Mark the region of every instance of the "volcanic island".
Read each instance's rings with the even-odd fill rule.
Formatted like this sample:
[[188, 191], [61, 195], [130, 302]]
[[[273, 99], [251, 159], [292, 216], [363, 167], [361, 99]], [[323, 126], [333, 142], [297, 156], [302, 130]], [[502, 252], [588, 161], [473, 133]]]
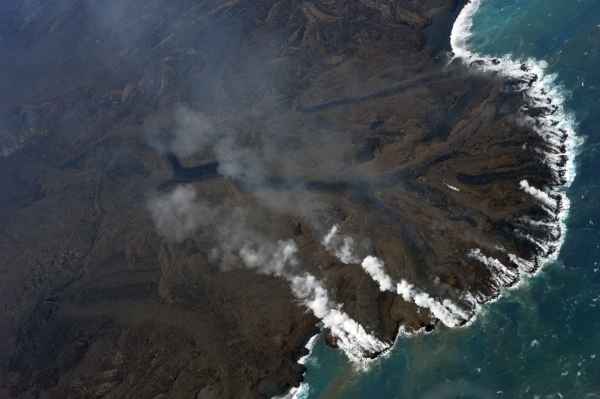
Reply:
[[527, 94], [540, 78], [523, 64], [523, 78], [508, 79], [493, 69], [501, 60], [464, 60], [452, 53], [450, 34], [464, 2], [457, 0], [135, 0], [123, 1], [59, 0], [51, 2], [3, 2], [0, 6], [0, 89], [0, 274], [0, 396], [19, 398], [269, 398], [284, 394], [303, 380], [305, 345], [317, 332], [359, 364], [390, 350], [398, 335], [469, 325], [478, 308], [538, 269], [558, 248], [562, 234], [558, 216], [568, 204], [551, 190], [565, 183], [564, 136], [551, 141], [539, 129], [557, 110], [551, 99], [535, 102]]

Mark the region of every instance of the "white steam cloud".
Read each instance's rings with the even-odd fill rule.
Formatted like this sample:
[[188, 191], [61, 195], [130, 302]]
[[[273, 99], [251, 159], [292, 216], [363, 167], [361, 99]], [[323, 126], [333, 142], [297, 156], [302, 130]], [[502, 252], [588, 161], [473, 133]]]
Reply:
[[358, 364], [363, 364], [365, 360], [389, 348], [389, 344], [383, 342], [367, 332], [361, 325], [342, 310], [342, 306], [332, 300], [323, 284], [313, 275], [299, 272], [298, 248], [294, 240], [281, 240], [275, 243], [268, 241], [255, 232], [251, 232], [244, 226], [242, 221], [232, 218], [226, 221], [218, 211], [198, 201], [196, 193], [192, 187], [180, 186], [172, 192], [153, 199], [149, 202], [149, 208], [158, 231], [171, 241], [180, 242], [194, 234], [199, 228], [218, 219], [220, 226], [216, 229], [220, 247], [218, 251], [223, 254], [234, 253], [246, 267], [259, 273], [283, 278], [289, 282], [294, 296], [316, 316], [335, 338], [338, 345], [350, 359]]
[[531, 186], [527, 180], [521, 180], [520, 185], [521, 189], [532, 196], [546, 206], [552, 210], [557, 209], [558, 205], [557, 201], [544, 191], [537, 188], [533, 186]]
[[350, 237], [339, 237], [339, 226], [334, 225], [327, 234], [322, 241], [323, 246], [334, 254], [342, 263], [360, 264], [364, 271], [378, 284], [380, 291], [393, 292], [402, 297], [407, 302], [413, 303], [418, 306], [429, 310], [434, 317], [439, 320], [445, 325], [449, 327], [457, 327], [463, 325], [472, 318], [472, 315], [451, 301], [446, 299], [441, 302], [437, 300], [427, 293], [420, 290], [405, 280], [402, 280], [398, 283], [394, 283], [393, 279], [386, 273], [384, 261], [374, 256], [368, 256], [364, 258], [362, 262], [355, 256], [353, 246], [354, 240]]
[[175, 136], [171, 144], [171, 151], [181, 157], [187, 157], [207, 147], [216, 139], [217, 135], [215, 128], [208, 117], [201, 113], [192, 110], [185, 106], [178, 106], [175, 111], [175, 117], [176, 123]]
[[167, 153], [172, 153], [181, 158], [185, 158], [195, 154], [201, 153], [210, 150], [221, 135], [221, 133], [208, 116], [200, 112], [194, 110], [185, 105], [179, 104], [173, 109], [169, 115], [160, 115], [154, 116], [145, 121], [145, 126], [146, 134], [149, 144], [162, 154]]
[[247, 267], [256, 270], [260, 273], [282, 277], [289, 279], [293, 274], [293, 268], [297, 267], [299, 263], [296, 255], [298, 251], [296, 244], [293, 240], [280, 241], [275, 245], [268, 243], [264, 243], [260, 245], [245, 244], [239, 251], [239, 256]]
[[322, 245], [330, 252], [335, 255], [338, 260], [345, 264], [360, 264], [360, 259], [354, 253], [354, 239], [348, 236], [340, 237], [339, 234], [339, 225], [334, 225], [326, 235], [322, 241]]
[[375, 337], [366, 332], [363, 326], [354, 320], [347, 314], [341, 310], [341, 306], [331, 301], [326, 290], [320, 281], [310, 274], [302, 274], [304, 275], [294, 276], [291, 280], [291, 285], [293, 294], [304, 303], [332, 334], [336, 339], [337, 344], [352, 361], [360, 364], [365, 360], [365, 356], [372, 356], [380, 353], [388, 349], [390, 345], [381, 341]]
[[192, 187], [186, 186], [179, 186], [172, 192], [154, 198], [149, 201], [148, 207], [157, 229], [159, 233], [171, 241], [180, 242], [187, 238], [197, 230], [201, 225], [209, 223], [213, 219], [214, 212], [211, 208], [197, 200], [197, 193]]
[[379, 286], [381, 291], [394, 291], [394, 285], [392, 280], [390, 276], [386, 274], [383, 262], [379, 259], [373, 256], [368, 256], [362, 261], [361, 266], [365, 271]]
[[471, 317], [468, 313], [447, 299], [440, 302], [425, 292], [419, 290], [405, 280], [401, 280], [396, 287], [396, 293], [402, 297], [407, 302], [411, 302], [422, 308], [428, 309], [434, 317], [441, 321], [446, 327], [457, 327], [465, 324]]
[[294, 240], [278, 241], [276, 246], [267, 245], [257, 248], [246, 246], [240, 250], [240, 256], [247, 267], [257, 270], [258, 272], [282, 277], [290, 282], [292, 293], [299, 300], [321, 321], [324, 327], [328, 329], [336, 340], [337, 344], [352, 361], [361, 364], [366, 358], [380, 353], [391, 347], [367, 332], [361, 325], [342, 310], [340, 305], [331, 300], [325, 287], [316, 277], [308, 273], [296, 274], [295, 269], [298, 264], [296, 256], [298, 250]]

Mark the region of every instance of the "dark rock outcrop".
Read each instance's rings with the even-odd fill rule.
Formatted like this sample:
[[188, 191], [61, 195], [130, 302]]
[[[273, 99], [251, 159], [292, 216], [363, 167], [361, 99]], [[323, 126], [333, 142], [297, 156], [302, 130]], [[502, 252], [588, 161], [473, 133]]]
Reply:
[[[294, 299], [286, 281], [241, 268], [239, 260], [228, 258], [226, 267], [215, 262], [210, 252], [217, 244], [218, 219], [177, 243], [158, 235], [147, 208], [148, 198], [184, 183], [193, 186], [201, 199], [231, 212], [242, 209], [250, 229], [270, 239], [295, 238], [303, 268], [322, 278], [335, 299], [371, 333], [392, 342], [401, 323], [412, 330], [433, 325], [432, 317], [394, 294], [382, 293], [359, 266], [343, 265], [319, 244], [326, 229], [337, 222], [367, 250], [383, 259], [391, 276], [408, 280], [435, 296], [460, 302], [465, 291], [487, 298], [499, 291], [487, 268], [464, 255], [472, 248], [483, 248], [509, 266], [515, 267], [500, 248], [530, 260], [541, 250], [513, 233], [521, 216], [549, 217], [518, 185], [522, 178], [541, 186], [553, 176], [533, 149], [541, 139], [513, 119], [524, 100], [490, 76], [472, 75], [460, 63], [446, 64], [447, 39], [458, 4], [451, 0], [332, 1], [266, 0], [141, 0], [121, 1], [59, 0], [51, 2], [3, 2], [0, 6], [0, 144], [5, 155], [0, 160], [0, 305], [1, 393], [10, 397], [85, 398], [248, 398], [273, 396], [300, 382], [303, 369], [296, 362], [318, 321]], [[247, 169], [237, 179], [219, 171], [214, 148], [186, 154], [186, 142], [178, 148], [183, 155], [168, 161], [160, 150], [179, 127], [181, 109], [206, 117], [216, 140], [225, 134], [242, 141], [241, 148], [256, 152], [266, 174]], [[210, 178], [198, 178], [198, 165], [211, 165]], [[529, 109], [528, 113], [550, 112], [546, 109]]]

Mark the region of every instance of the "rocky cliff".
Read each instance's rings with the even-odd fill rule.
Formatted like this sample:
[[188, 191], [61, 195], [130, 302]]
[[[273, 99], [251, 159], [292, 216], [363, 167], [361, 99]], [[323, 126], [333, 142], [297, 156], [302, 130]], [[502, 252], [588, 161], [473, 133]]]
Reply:
[[517, 280], [515, 274], [502, 275], [468, 253], [479, 248], [516, 271], [519, 266], [509, 253], [531, 261], [541, 252], [526, 236], [547, 237], [546, 229], [523, 226], [523, 216], [544, 220], [547, 212], [519, 187], [520, 180], [543, 184], [555, 178], [534, 149], [542, 139], [514, 118], [523, 98], [493, 76], [469, 73], [460, 63], [448, 63], [448, 34], [461, 2], [450, 0], [311, 0], [135, 0], [125, 1], [59, 0], [51, 2], [14, 0], [0, 4], [0, 148], [0, 274], [0, 337], [1, 395], [18, 398], [264, 398], [283, 393], [301, 380], [302, 367], [296, 363], [308, 338], [318, 330], [318, 320], [292, 292], [285, 277], [255, 271], [240, 259], [240, 247], [292, 239], [298, 247], [296, 269], [317, 276], [344, 311], [380, 341], [391, 344], [401, 326], [411, 331], [439, 323], [431, 312], [392, 292], [383, 292], [362, 268], [322, 242], [334, 224], [351, 240], [356, 257], [377, 255], [392, 278], [411, 282], [434, 298], [447, 299], [469, 312], [475, 300], [483, 301]]

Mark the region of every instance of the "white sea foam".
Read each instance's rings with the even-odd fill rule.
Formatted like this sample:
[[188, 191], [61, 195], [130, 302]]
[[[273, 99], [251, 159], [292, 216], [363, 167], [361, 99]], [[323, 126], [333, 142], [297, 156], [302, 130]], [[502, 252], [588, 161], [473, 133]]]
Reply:
[[367, 332], [364, 327], [341, 310], [341, 305], [335, 303], [330, 299], [327, 291], [320, 281], [313, 275], [306, 273], [302, 275], [295, 276], [290, 279], [292, 291], [296, 298], [300, 299], [304, 304], [323, 324], [331, 333], [340, 349], [358, 366], [362, 366], [367, 363], [369, 358], [388, 349], [391, 345], [380, 340]]
[[[286, 394], [274, 397], [272, 399], [307, 399], [310, 392], [310, 388], [309, 384], [303, 381], [296, 387], [292, 387]], [[310, 357], [314, 348], [319, 337], [319, 334], [316, 334], [310, 338], [305, 347], [308, 351], [308, 353], [300, 358], [297, 363], [302, 365], [306, 364], [307, 361]], [[303, 377], [306, 375], [304, 373]]]
[[[295, 257], [297, 250], [296, 244], [292, 240], [278, 242], [275, 251], [270, 245], [265, 248], [259, 248], [245, 247], [240, 250], [240, 256], [247, 266], [264, 273], [283, 277], [289, 281], [293, 295], [307, 307], [336, 340], [336, 344], [345, 354], [358, 370], [366, 370], [377, 355], [381, 354], [390, 349], [392, 345], [382, 341], [367, 332], [363, 326], [342, 310], [342, 305], [331, 300], [325, 287], [316, 277], [308, 273], [296, 274], [290, 271], [289, 264], [295, 266], [298, 262]], [[272, 399], [306, 399], [311, 391], [308, 383], [303, 382], [297, 387], [293, 387], [285, 395], [274, 397]], [[298, 364], [305, 364], [309, 357], [319, 335], [314, 335], [305, 346], [310, 352], [298, 360]]]
[[[537, 221], [526, 217], [522, 221], [531, 226], [548, 228], [554, 240], [550, 242], [544, 242], [523, 231], [515, 232], [536, 246], [542, 255], [533, 260], [527, 260], [513, 254], [507, 254], [514, 268], [509, 267], [493, 257], [487, 256], [479, 249], [473, 249], [466, 255], [484, 264], [491, 273], [498, 295], [491, 298], [481, 293], [465, 293], [462, 301], [472, 306], [469, 311], [447, 299], [440, 302], [424, 292], [415, 289], [413, 285], [403, 280], [397, 284], [396, 293], [408, 301], [430, 310], [432, 314], [448, 327], [467, 326], [474, 321], [481, 308], [480, 304], [492, 302], [499, 298], [503, 288], [515, 288], [519, 286], [523, 276], [535, 274], [541, 270], [540, 266], [556, 259], [565, 238], [566, 227], [565, 222], [571, 205], [564, 191], [570, 186], [575, 177], [574, 155], [580, 142], [575, 133], [575, 118], [565, 108], [566, 100], [561, 87], [556, 82], [556, 75], [546, 73], [547, 62], [530, 59], [524, 61], [514, 60], [509, 55], [499, 58], [478, 55], [469, 48], [469, 40], [472, 35], [473, 19], [483, 0], [471, 0], [462, 10], [454, 24], [451, 36], [451, 45], [455, 58], [461, 59], [464, 63], [482, 71], [494, 73], [514, 83], [514, 89], [523, 93], [528, 102], [521, 110], [523, 121], [545, 140], [545, 147], [536, 150], [553, 172], [556, 182], [542, 189], [533, 186], [526, 180], [520, 181], [520, 188], [541, 203], [554, 220], [550, 221]], [[367, 272], [382, 286], [380, 275]], [[449, 189], [459, 192], [454, 186], [446, 185]], [[535, 118], [527, 113], [535, 110]], [[381, 266], [376, 270], [384, 270]]]
[[[541, 254], [534, 260], [524, 259], [514, 254], [507, 254], [514, 268], [509, 267], [493, 257], [487, 256], [479, 249], [473, 249], [466, 255], [477, 260], [487, 267], [497, 288], [498, 296], [490, 298], [481, 293], [465, 293], [462, 300], [472, 307], [468, 310], [447, 299], [439, 301], [403, 279], [393, 288], [393, 281], [385, 272], [384, 263], [379, 259], [370, 255], [360, 264], [379, 286], [382, 291], [392, 291], [420, 307], [427, 309], [447, 327], [456, 327], [472, 324], [481, 308], [480, 304], [497, 300], [503, 288], [519, 287], [520, 277], [537, 273], [542, 265], [556, 259], [565, 237], [565, 220], [568, 215], [569, 201], [565, 193], [575, 177], [574, 155], [579, 142], [575, 134], [575, 119], [565, 108], [565, 97], [561, 88], [556, 82], [556, 75], [546, 73], [547, 63], [530, 59], [522, 61], [512, 59], [510, 55], [499, 58], [479, 55], [470, 50], [469, 41], [472, 34], [473, 19], [483, 0], [472, 0], [463, 8], [454, 25], [451, 36], [451, 43], [454, 56], [476, 69], [496, 74], [512, 82], [514, 90], [522, 92], [527, 101], [521, 110], [523, 121], [545, 140], [544, 148], [535, 149], [554, 173], [556, 183], [543, 188], [534, 187], [526, 180], [520, 181], [520, 188], [529, 194], [545, 208], [555, 221], [525, 219], [521, 220], [532, 226], [548, 228], [555, 240], [551, 242], [544, 242], [523, 231], [515, 232], [536, 246]], [[334, 225], [322, 243], [345, 263], [358, 263], [352, 248], [353, 241], [338, 238], [339, 227]], [[460, 192], [456, 187], [447, 185], [449, 189]], [[407, 332], [401, 328], [399, 334]]]
[[469, 48], [468, 43], [472, 35], [473, 19], [481, 4], [481, 0], [472, 0], [465, 5], [457, 17], [452, 30], [450, 39], [452, 50], [456, 58], [467, 59], [471, 58], [473, 55]]
[[[582, 141], [576, 134], [576, 125], [575, 118], [565, 107], [566, 99], [562, 87], [556, 83], [557, 76], [546, 72], [548, 66], [546, 62], [532, 59], [516, 60], [507, 55], [499, 58], [477, 54], [470, 49], [469, 42], [472, 35], [473, 19], [483, 0], [471, 0], [463, 7], [453, 26], [450, 40], [454, 57], [478, 70], [494, 73], [513, 82], [513, 89], [523, 93], [528, 102], [522, 109], [522, 120], [546, 141], [544, 147], [535, 149], [551, 169], [557, 183], [541, 189], [532, 186], [524, 179], [519, 186], [546, 207], [553, 216], [555, 221], [541, 221], [525, 218], [520, 220], [535, 227], [548, 227], [556, 238], [552, 243], [542, 243], [531, 237], [547, 253], [533, 260], [524, 259], [514, 254], [507, 254], [510, 261], [516, 266], [517, 270], [513, 270], [494, 258], [484, 255], [480, 249], [475, 249], [466, 254], [484, 264], [495, 276], [495, 284], [513, 288], [518, 287], [522, 279], [515, 284], [509, 283], [513, 277], [538, 274], [541, 270], [541, 266], [555, 260], [564, 243], [566, 232], [566, 221], [570, 208], [570, 202], [565, 192], [572, 183], [576, 174], [574, 159], [578, 148]], [[395, 292], [405, 300], [427, 308], [446, 325], [451, 327], [471, 325], [482, 308], [480, 304], [493, 302], [499, 299], [500, 295], [490, 298], [480, 293], [466, 292], [461, 300], [470, 305], [472, 310], [468, 311], [448, 300], [440, 302], [423, 292], [419, 292], [413, 285], [403, 280], [396, 285]], [[369, 270], [365, 269], [382, 289], [389, 290], [389, 278], [379, 276], [382, 267], [372, 259], [368, 262]], [[420, 333], [420, 331], [410, 333], [401, 325], [397, 339]], [[328, 234], [329, 240], [338, 233], [337, 226]], [[534, 118], [528, 112], [536, 109], [542, 110]], [[450, 190], [457, 191], [454, 186], [446, 185]]]
[[308, 383], [303, 382], [297, 387], [292, 387], [288, 393], [281, 396], [272, 397], [274, 399], [308, 399], [310, 392], [310, 387]]
[[530, 274], [530, 275], [535, 272], [536, 268], [537, 268], [534, 262], [526, 260], [517, 256], [513, 254], [509, 254], [508, 256], [512, 263], [513, 263], [517, 266], [520, 273], [525, 274]]
[[[510, 54], [499, 58], [477, 54], [470, 49], [469, 42], [472, 36], [473, 18], [484, 0], [471, 0], [464, 7], [454, 24], [451, 35], [451, 44], [455, 59], [459, 59], [476, 70], [493, 73], [507, 80], [515, 91], [522, 93], [527, 102], [521, 109], [522, 121], [544, 139], [545, 144], [535, 150], [552, 171], [555, 181], [544, 188], [534, 187], [526, 180], [520, 181], [520, 188], [532, 196], [552, 216], [552, 221], [523, 218], [519, 221], [534, 227], [549, 229], [553, 238], [550, 242], [543, 242], [527, 233], [517, 230], [517, 234], [534, 244], [542, 254], [530, 261], [513, 254], [508, 254], [508, 258], [522, 276], [537, 274], [543, 265], [556, 260], [565, 240], [566, 230], [565, 222], [569, 212], [570, 204], [566, 191], [575, 178], [576, 171], [574, 159], [578, 148], [582, 141], [576, 134], [575, 116], [566, 109], [566, 97], [563, 89], [557, 82], [557, 75], [548, 73], [548, 64], [544, 61], [532, 59], [521, 60], [513, 59]], [[492, 259], [478, 252], [471, 252], [470, 255], [498, 272], [497, 282], [501, 282], [511, 269], [506, 266], [502, 267]], [[485, 302], [493, 299], [476, 298]]]

